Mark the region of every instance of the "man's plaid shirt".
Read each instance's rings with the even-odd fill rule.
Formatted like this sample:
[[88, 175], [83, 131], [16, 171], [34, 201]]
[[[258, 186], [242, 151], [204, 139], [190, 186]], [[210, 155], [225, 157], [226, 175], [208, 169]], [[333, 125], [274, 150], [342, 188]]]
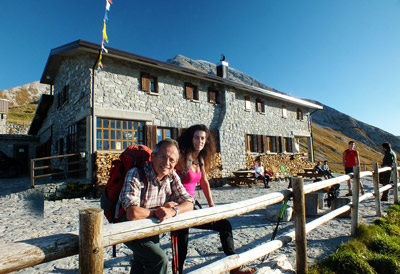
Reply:
[[[121, 191], [119, 198], [124, 209], [128, 208], [130, 206], [138, 206], [149, 209], [163, 206], [166, 202], [173, 201], [179, 204], [187, 200], [194, 202], [193, 198], [187, 193], [178, 176], [175, 171], [164, 177], [161, 182], [158, 180], [151, 162], [145, 164], [144, 169], [144, 173], [142, 177], [147, 176], [147, 186], [143, 182], [143, 178], [140, 178], [139, 171], [137, 168], [133, 168], [128, 171], [126, 175], [124, 184]], [[144, 186], [145, 190], [141, 198], [141, 186]]]

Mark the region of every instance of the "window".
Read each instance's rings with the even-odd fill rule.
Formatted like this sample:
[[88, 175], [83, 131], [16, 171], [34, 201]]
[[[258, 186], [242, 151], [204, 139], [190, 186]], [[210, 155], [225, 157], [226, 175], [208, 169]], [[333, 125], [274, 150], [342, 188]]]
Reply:
[[293, 138], [287, 137], [284, 138], [285, 144], [285, 151], [288, 152], [293, 152]]
[[75, 124], [70, 126], [69, 126], [68, 130], [67, 141], [67, 153], [74, 153], [78, 152], [78, 139], [77, 124]]
[[157, 127], [157, 143], [167, 138], [177, 139], [177, 130], [174, 128]]
[[297, 109], [297, 120], [303, 120], [303, 113], [301, 109]]
[[248, 96], [243, 97], [245, 98], [245, 109], [246, 111], [250, 111], [251, 109], [251, 104], [250, 97]]
[[64, 87], [62, 91], [62, 104], [64, 104], [68, 101], [69, 85], [68, 85], [64, 86]]
[[59, 154], [63, 154], [64, 152], [64, 138], [60, 138], [59, 141]]
[[254, 135], [248, 134], [246, 135], [247, 141], [247, 150], [253, 152], [258, 152], [260, 153], [265, 152], [264, 141], [264, 139], [262, 135]]
[[278, 153], [282, 153], [283, 151], [283, 141], [282, 137], [278, 136], [276, 137], [277, 145], [277, 151]]
[[209, 89], [208, 87], [208, 102], [217, 104], [221, 103], [219, 101], [219, 91], [214, 88], [210, 87]]
[[144, 144], [144, 122], [138, 121], [116, 120], [104, 118], [97, 118], [97, 128], [96, 135], [97, 141], [96, 145], [98, 150], [114, 150], [121, 151], [131, 145], [136, 144]]
[[186, 99], [199, 100], [199, 96], [197, 86], [193, 85], [190, 83], [185, 83], [185, 95]]
[[279, 151], [277, 149], [277, 143], [276, 136], [268, 136], [268, 141], [269, 145], [268, 145], [270, 153], [271, 152], [275, 152]]
[[264, 104], [261, 100], [257, 99], [256, 102], [256, 111], [259, 112], [263, 113], [265, 112], [264, 109]]
[[156, 76], [151, 75], [148, 73], [141, 72], [141, 89], [142, 91], [158, 93], [158, 80]]
[[69, 85], [66, 85], [62, 90], [62, 91], [56, 94], [55, 97], [56, 105], [59, 110], [63, 105], [67, 103], [69, 99], [68, 97], [69, 89]]
[[283, 118], [287, 118], [287, 110], [286, 105], [282, 105], [282, 116]]

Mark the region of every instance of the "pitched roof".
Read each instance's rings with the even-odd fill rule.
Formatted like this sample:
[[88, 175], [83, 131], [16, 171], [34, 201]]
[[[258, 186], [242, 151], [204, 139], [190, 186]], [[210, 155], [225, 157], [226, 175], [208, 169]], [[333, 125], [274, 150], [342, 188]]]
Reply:
[[[257, 94], [262, 94], [266, 96], [312, 109], [323, 109], [323, 106], [307, 100], [301, 99], [279, 92], [260, 88], [247, 85], [213, 75], [186, 68], [176, 65], [127, 52], [112, 48], [107, 48], [108, 52], [103, 54], [109, 58], [114, 58], [123, 60], [173, 72], [197, 78], [230, 86]], [[96, 69], [96, 65], [99, 54], [100, 53], [101, 45], [82, 40], [78, 40], [51, 50], [50, 54], [40, 81], [42, 83], [49, 84], [53, 84], [63, 58], [69, 56], [73, 56], [79, 53], [93, 53], [94, 58], [93, 61], [93, 68]]]

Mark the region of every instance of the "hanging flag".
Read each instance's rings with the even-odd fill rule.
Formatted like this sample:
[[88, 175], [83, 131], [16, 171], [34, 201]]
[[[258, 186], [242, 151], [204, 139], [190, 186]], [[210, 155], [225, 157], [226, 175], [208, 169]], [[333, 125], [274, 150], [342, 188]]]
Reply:
[[101, 70], [103, 67], [102, 59], [103, 55], [103, 52], [108, 53], [108, 51], [105, 47], [104, 44], [109, 42], [106, 29], [106, 21], [108, 21], [108, 12], [110, 9], [111, 4], [113, 4], [112, 0], [106, 0], [106, 4], [104, 17], [103, 22], [102, 39], [101, 48], [98, 61], [98, 70], [97, 68], [98, 73], [102, 71]]
[[106, 21], [104, 20], [103, 35], [103, 40], [102, 44], [104, 45], [104, 39], [108, 44], [109, 40], [108, 42], [108, 37], [106, 31]]

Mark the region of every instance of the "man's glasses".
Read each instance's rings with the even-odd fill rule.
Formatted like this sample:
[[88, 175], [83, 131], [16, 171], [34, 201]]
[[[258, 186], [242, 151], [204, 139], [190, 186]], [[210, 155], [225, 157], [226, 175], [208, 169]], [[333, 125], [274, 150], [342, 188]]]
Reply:
[[164, 162], [170, 161], [168, 162], [173, 165], [177, 163], [177, 161], [175, 159], [166, 157], [165, 155], [156, 155], [157, 158]]

